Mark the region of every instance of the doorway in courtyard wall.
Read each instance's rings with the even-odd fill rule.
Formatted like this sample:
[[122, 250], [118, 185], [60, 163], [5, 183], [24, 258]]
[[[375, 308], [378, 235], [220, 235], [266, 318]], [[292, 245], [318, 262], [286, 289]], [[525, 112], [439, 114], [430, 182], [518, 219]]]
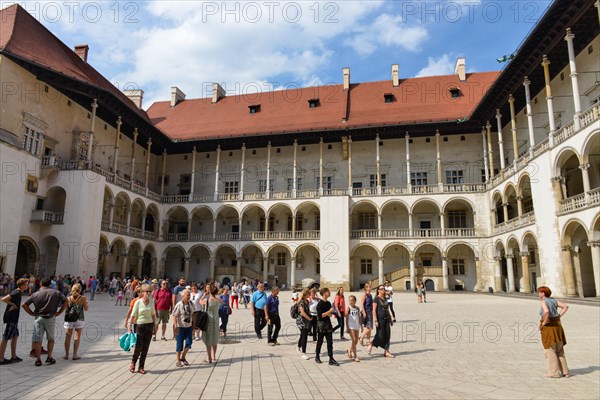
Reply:
[[425, 281], [425, 288], [427, 292], [431, 292], [435, 291], [435, 284], [433, 280], [429, 279], [428, 279], [426, 280]]
[[15, 271], [16, 276], [20, 277], [26, 274], [36, 274], [36, 264], [39, 258], [39, 254], [38, 247], [34, 240], [28, 237], [21, 237], [18, 242], [17, 257]]
[[566, 250], [570, 252], [570, 263], [562, 266], [564, 270], [570, 268], [574, 277], [578, 297], [595, 297], [598, 292], [595, 286], [595, 279], [592, 255], [592, 248], [588, 244], [589, 240], [587, 231], [581, 222], [577, 220], [572, 220], [567, 223], [563, 235], [563, 245]]

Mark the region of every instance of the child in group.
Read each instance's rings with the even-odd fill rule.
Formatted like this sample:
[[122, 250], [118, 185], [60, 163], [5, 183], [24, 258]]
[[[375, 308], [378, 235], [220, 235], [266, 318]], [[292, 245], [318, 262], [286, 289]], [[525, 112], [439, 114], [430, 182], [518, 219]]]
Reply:
[[123, 301], [124, 295], [123, 290], [121, 287], [118, 292], [117, 298], [115, 304], [115, 306], [120, 305], [122, 306], [123, 305]]
[[362, 332], [362, 316], [360, 310], [356, 305], [357, 298], [353, 295], [349, 295], [349, 304], [346, 309], [346, 327], [351, 339], [351, 343], [349, 349], [347, 350], [347, 354], [350, 359], [354, 358], [354, 362], [361, 362], [357, 355], [357, 346], [359, 335], [359, 331]]

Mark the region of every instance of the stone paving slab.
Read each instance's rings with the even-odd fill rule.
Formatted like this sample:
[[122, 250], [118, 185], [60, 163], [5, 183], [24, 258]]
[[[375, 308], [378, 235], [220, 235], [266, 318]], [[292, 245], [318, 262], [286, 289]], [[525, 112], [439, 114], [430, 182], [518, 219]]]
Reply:
[[[600, 395], [600, 310], [594, 305], [573, 304], [563, 319], [568, 342], [566, 353], [573, 378], [550, 380], [543, 378], [546, 366], [538, 330], [538, 304], [532, 300], [483, 294], [428, 293], [428, 303], [418, 304], [412, 293], [395, 294], [395, 301], [398, 323], [393, 326], [391, 350], [397, 358], [387, 360], [379, 349], [374, 349], [370, 357], [359, 344], [360, 364], [346, 358], [347, 341], [334, 340], [335, 357], [343, 365], [335, 367], [314, 364], [314, 344], [309, 342], [310, 361], [302, 360], [296, 351], [297, 329], [289, 316], [290, 292], [283, 292], [281, 296], [282, 324], [281, 345], [273, 347], [255, 338], [250, 310], [242, 308], [233, 312], [229, 325], [229, 338], [218, 346], [218, 363], [209, 365], [201, 364], [206, 355], [203, 343], [195, 341], [187, 358], [191, 365], [183, 368], [175, 367], [174, 340], [152, 342], [146, 365], [148, 375], [132, 374], [128, 371], [131, 354], [119, 349], [117, 339], [124, 331], [121, 324], [127, 308], [114, 305], [106, 294], [97, 296], [86, 316], [86, 325], [80, 350], [81, 361], [61, 360], [64, 354], [62, 320], [57, 328], [56, 365], [35, 367], [29, 355], [33, 319], [22, 311], [18, 352], [25, 362], [0, 367], [0, 399], [222, 399], [328, 399], [524, 399], [549, 398], [597, 399]], [[172, 338], [170, 327], [166, 337]]]

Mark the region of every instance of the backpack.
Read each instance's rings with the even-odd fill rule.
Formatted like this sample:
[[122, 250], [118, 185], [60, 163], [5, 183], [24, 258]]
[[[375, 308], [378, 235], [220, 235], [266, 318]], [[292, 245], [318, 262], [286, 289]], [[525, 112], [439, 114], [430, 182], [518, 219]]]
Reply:
[[68, 308], [66, 313], [65, 314], [65, 322], [74, 322], [78, 321], [79, 318], [79, 314], [75, 306], [76, 304], [77, 303], [72, 303]]
[[290, 315], [292, 319], [297, 319], [300, 314], [299, 309], [298, 303], [295, 303], [291, 306], [290, 311]]

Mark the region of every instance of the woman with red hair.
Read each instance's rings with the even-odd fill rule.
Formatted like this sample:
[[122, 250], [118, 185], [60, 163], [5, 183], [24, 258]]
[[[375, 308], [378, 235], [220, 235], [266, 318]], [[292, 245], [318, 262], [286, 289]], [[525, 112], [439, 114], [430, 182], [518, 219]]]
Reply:
[[550, 378], [570, 377], [564, 352], [564, 346], [567, 342], [561, 322], [561, 318], [567, 311], [569, 306], [551, 297], [551, 290], [545, 286], [540, 286], [537, 290], [541, 302], [540, 317], [541, 315], [540, 328], [542, 343], [545, 350], [545, 356], [548, 361], [548, 371], [545, 377]]

